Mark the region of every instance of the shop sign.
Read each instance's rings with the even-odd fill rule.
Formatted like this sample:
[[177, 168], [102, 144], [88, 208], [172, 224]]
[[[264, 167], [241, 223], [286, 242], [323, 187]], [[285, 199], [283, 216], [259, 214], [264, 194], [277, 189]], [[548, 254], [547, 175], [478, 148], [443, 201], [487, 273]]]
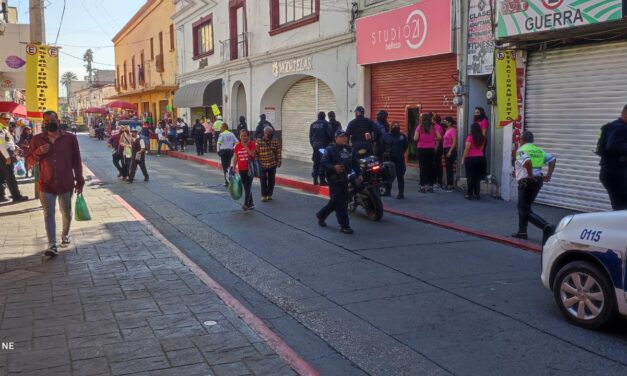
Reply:
[[497, 98], [498, 126], [503, 127], [513, 123], [518, 119], [518, 94], [517, 75], [515, 51], [510, 51], [496, 50], [496, 82]]
[[525, 34], [556, 30], [579, 26], [589, 25], [621, 19], [623, 15], [623, 0], [499, 0], [497, 9], [498, 15], [497, 38], [502, 38]]
[[59, 52], [58, 48], [45, 45], [28, 44], [26, 47], [26, 102], [28, 118], [34, 120], [41, 120], [43, 117], [43, 112], [47, 110], [58, 111], [58, 78]]
[[273, 76], [277, 77], [282, 74], [292, 73], [305, 71], [312, 70], [312, 57], [303, 57], [305, 58], [300, 58], [277, 62], [273, 62], [272, 67]]
[[211, 109], [214, 116], [220, 116], [221, 114], [220, 110], [217, 104], [213, 104], [212, 106], [211, 104]]
[[487, 75], [492, 74], [493, 70], [494, 50], [495, 45], [493, 31], [493, 19], [495, 0], [470, 0], [468, 23], [468, 68], [467, 66], [468, 75]]
[[451, 1], [431, 0], [358, 19], [356, 23], [357, 63], [361, 65], [400, 60], [451, 53], [452, 49], [451, 36]]

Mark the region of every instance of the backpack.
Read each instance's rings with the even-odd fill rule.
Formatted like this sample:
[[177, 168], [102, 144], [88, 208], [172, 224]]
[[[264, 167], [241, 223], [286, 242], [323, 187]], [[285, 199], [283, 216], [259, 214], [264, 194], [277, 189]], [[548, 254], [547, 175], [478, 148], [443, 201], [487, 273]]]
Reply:
[[612, 123], [607, 123], [600, 128], [596, 147], [594, 151], [595, 154], [602, 157], [606, 154], [607, 134], [608, 129], [611, 124]]

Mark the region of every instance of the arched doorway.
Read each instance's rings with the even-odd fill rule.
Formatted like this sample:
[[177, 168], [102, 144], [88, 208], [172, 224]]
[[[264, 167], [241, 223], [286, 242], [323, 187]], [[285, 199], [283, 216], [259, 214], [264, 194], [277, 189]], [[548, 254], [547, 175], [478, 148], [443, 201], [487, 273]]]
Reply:
[[[232, 96], [234, 102], [232, 107], [231, 122], [234, 124], [231, 124], [231, 128], [236, 128], [240, 116], [247, 116], [247, 105], [246, 92], [244, 86], [241, 81], [237, 81], [233, 87]], [[249, 124], [251, 119], [246, 119]]]
[[308, 76], [297, 81], [287, 90], [282, 100], [281, 109], [281, 120], [283, 156], [287, 158], [308, 162], [311, 161], [311, 148], [309, 142], [309, 125], [317, 119], [317, 112], [322, 111], [327, 112], [332, 111], [336, 111], [336, 101], [332, 91], [328, 85], [317, 78]]

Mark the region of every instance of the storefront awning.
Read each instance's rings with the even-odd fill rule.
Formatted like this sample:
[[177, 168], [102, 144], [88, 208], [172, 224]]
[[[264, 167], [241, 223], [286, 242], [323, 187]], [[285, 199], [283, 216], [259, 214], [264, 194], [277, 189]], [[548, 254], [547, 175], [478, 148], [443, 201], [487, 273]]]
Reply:
[[222, 103], [222, 79], [217, 79], [213, 80], [205, 81], [190, 84], [180, 87], [175, 94], [173, 102], [173, 106], [177, 108], [184, 108], [207, 107], [214, 104], [221, 105]]

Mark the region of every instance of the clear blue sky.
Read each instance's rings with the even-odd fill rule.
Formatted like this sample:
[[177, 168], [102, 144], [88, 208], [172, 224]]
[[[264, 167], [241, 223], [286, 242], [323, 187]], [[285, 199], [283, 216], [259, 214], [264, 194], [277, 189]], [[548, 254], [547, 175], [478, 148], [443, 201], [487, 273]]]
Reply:
[[[68, 71], [73, 71], [81, 81], [86, 74], [81, 57], [89, 47], [94, 51], [95, 68], [104, 69], [114, 69], [114, 51], [111, 39], [147, 0], [66, 0], [66, 8], [57, 43], [61, 47], [60, 64], [60, 75]], [[44, 0], [46, 24], [46, 43], [54, 44], [59, 28], [64, 2], [63, 0]], [[9, 0], [9, 6], [18, 8], [18, 22], [23, 23], [29, 23], [29, 0]], [[64, 88], [60, 88], [60, 95], [65, 95]], [[72, 55], [81, 59], [74, 58], [68, 55]]]

